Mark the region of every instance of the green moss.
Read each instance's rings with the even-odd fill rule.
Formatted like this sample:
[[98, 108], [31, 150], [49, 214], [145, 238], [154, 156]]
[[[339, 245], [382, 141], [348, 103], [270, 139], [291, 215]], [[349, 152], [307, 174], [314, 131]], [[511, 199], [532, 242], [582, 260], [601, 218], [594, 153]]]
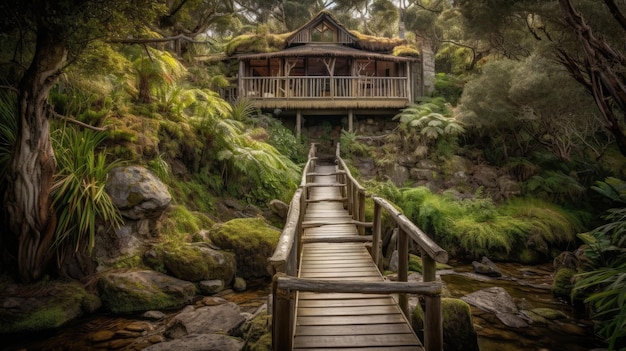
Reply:
[[562, 268], [557, 271], [553, 281], [552, 292], [555, 297], [560, 297], [569, 300], [571, 297], [572, 290], [574, 285], [572, 279], [576, 275], [576, 271], [566, 268]]
[[442, 298], [441, 303], [442, 307], [443, 329], [445, 350], [450, 351], [479, 351], [476, 332], [474, 329], [470, 306], [463, 300], [452, 298]]
[[[413, 271], [421, 273], [423, 272], [423, 268], [422, 261], [421, 257], [413, 254], [409, 254], [409, 271]], [[436, 262], [436, 270], [452, 269], [452, 267], [446, 264]]]
[[234, 252], [237, 260], [237, 275], [245, 279], [272, 278], [267, 271], [267, 259], [272, 256], [278, 242], [281, 232], [277, 229], [268, 225], [262, 218], [239, 218], [215, 226], [211, 231], [210, 236], [213, 243], [222, 249], [229, 250]]
[[136, 255], [131, 255], [133, 256], [127, 256], [120, 259], [115, 262], [111, 267], [112, 268], [116, 269], [129, 268], [133, 268], [140, 267], [142, 264], [142, 259], [141, 257]]
[[[4, 310], [0, 313], [0, 334], [46, 330], [59, 327], [86, 313], [92, 313], [102, 305], [98, 297], [89, 293], [79, 284], [74, 282], [67, 283], [54, 281], [52, 282], [42, 282], [29, 286], [20, 287], [20, 296], [16, 298], [25, 300], [21, 309], [27, 312], [14, 313]], [[28, 301], [33, 298], [36, 303]]]
[[417, 57], [421, 56], [419, 51], [415, 46], [411, 45], [400, 45], [395, 47], [394, 46], [392, 54], [395, 56], [406, 56]]
[[167, 217], [163, 222], [163, 228], [162, 233], [166, 235], [169, 241], [180, 242], [186, 241], [187, 237], [203, 229], [208, 229], [213, 225], [213, 221], [205, 215], [203, 213], [191, 211], [184, 206], [178, 205], [170, 207]]
[[272, 351], [272, 337], [270, 328], [271, 324], [271, 316], [266, 313], [268, 312], [263, 312], [256, 316], [251, 322], [247, 330], [244, 331], [245, 339], [247, 342], [243, 350], [246, 351]]

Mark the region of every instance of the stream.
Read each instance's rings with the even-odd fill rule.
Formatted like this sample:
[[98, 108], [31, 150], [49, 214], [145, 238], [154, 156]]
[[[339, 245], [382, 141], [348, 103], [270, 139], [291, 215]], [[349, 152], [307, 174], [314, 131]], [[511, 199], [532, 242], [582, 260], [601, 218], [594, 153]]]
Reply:
[[[497, 286], [504, 288], [512, 297], [520, 310], [535, 308], [548, 308], [560, 311], [564, 314], [564, 318], [552, 321], [544, 325], [531, 325], [525, 328], [512, 328], [504, 326], [494, 315], [472, 307], [473, 320], [477, 331], [480, 351], [586, 351], [602, 347], [602, 343], [594, 336], [592, 324], [576, 314], [568, 304], [563, 301], [553, 298], [550, 289], [552, 278], [552, 268], [550, 264], [535, 266], [524, 266], [517, 264], [497, 264], [505, 277], [496, 279], [477, 276], [472, 273], [472, 266], [468, 263], [452, 262], [454, 270], [438, 272], [451, 295], [458, 298], [482, 289]], [[93, 347], [93, 336], [99, 332], [123, 332], [130, 333], [133, 325], [143, 320], [138, 316], [122, 316], [103, 314], [96, 314], [76, 321], [58, 330], [33, 334], [7, 337], [3, 336], [0, 350], [5, 351], [13, 350], [28, 351], [42, 350], [49, 351], [60, 351], [105, 350]], [[224, 292], [221, 297], [240, 306], [244, 312], [252, 313], [267, 301], [270, 288], [262, 286], [242, 293]], [[142, 345], [127, 343], [133, 338], [120, 338], [119, 350], [140, 350]], [[177, 310], [169, 312], [174, 315]]]
[[478, 342], [481, 351], [585, 351], [603, 347], [602, 342], [594, 335], [592, 323], [576, 313], [569, 304], [552, 296], [550, 288], [552, 283], [553, 273], [552, 265], [548, 264], [533, 266], [526, 266], [510, 263], [496, 263], [503, 274], [503, 278], [489, 278], [475, 279], [471, 263], [450, 263], [454, 267], [454, 272], [442, 272], [441, 277], [451, 295], [458, 298], [479, 290], [495, 286], [502, 287], [509, 293], [520, 310], [526, 310], [536, 308], [548, 308], [563, 312], [564, 318], [551, 321], [544, 325], [532, 324], [525, 328], [512, 328], [506, 326], [492, 314], [471, 306], [474, 323], [478, 336]]

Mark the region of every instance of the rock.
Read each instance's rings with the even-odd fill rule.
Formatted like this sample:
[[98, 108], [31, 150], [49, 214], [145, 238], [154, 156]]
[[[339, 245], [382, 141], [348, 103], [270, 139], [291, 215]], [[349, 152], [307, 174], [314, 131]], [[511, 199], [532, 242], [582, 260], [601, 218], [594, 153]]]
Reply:
[[438, 175], [436, 171], [429, 169], [411, 168], [410, 171], [410, 178], [415, 180], [422, 181], [432, 181], [436, 179]]
[[385, 174], [389, 175], [389, 179], [397, 186], [400, 187], [405, 186], [405, 184], [409, 179], [409, 169], [405, 167], [398, 164], [393, 164], [393, 166], [389, 166], [392, 168], [387, 169]]
[[482, 310], [495, 314], [498, 319], [508, 326], [518, 328], [527, 326], [527, 323], [517, 315], [519, 312], [511, 297], [505, 289], [500, 287], [490, 287], [492, 288], [483, 289], [462, 297], [462, 300]]
[[110, 172], [105, 189], [110, 196], [114, 204], [120, 211], [124, 217], [135, 220], [147, 218], [158, 218], [169, 205], [172, 199], [167, 187], [153, 174], [146, 168], [135, 166], [127, 166], [125, 167], [116, 167]]
[[520, 184], [509, 176], [505, 175], [497, 178], [496, 183], [499, 190], [500, 196], [501, 198], [508, 199], [512, 197], [517, 196], [521, 194], [521, 188]]
[[233, 284], [233, 290], [237, 292], [242, 292], [246, 290], [247, 286], [246, 282], [243, 278], [239, 277], [236, 277]]
[[416, 167], [418, 168], [432, 170], [438, 170], [439, 168], [438, 164], [435, 162], [429, 159], [423, 159], [419, 160]]
[[568, 251], [564, 251], [554, 258], [553, 265], [556, 272], [562, 268], [566, 268], [572, 270], [576, 270], [580, 266], [580, 262], [574, 253]]
[[139, 321], [136, 321], [126, 325], [125, 329], [130, 331], [139, 332], [150, 331], [154, 329], [154, 328], [151, 323]]
[[277, 245], [281, 232], [277, 229], [268, 225], [262, 218], [237, 218], [221, 224], [217, 224], [211, 231], [211, 239], [213, 243], [221, 248], [235, 253], [237, 264], [237, 271], [236, 275], [248, 280], [252, 280], [261, 278], [272, 279], [268, 269], [268, 258], [272, 256]]
[[193, 335], [188, 335], [176, 340], [169, 341], [156, 344], [143, 349], [145, 351], [169, 351], [174, 350], [197, 351], [241, 351], [244, 344], [240, 339], [234, 338], [226, 335], [210, 334], [197, 334]]
[[207, 306], [194, 309], [188, 309], [180, 313], [173, 318], [166, 333], [172, 336], [171, 330], [184, 330], [183, 335], [199, 334], [201, 333], [206, 334], [217, 333], [230, 335], [244, 323], [245, 319], [242, 315], [239, 306], [234, 303], [229, 302], [215, 306]]
[[280, 217], [280, 218], [285, 219], [287, 218], [289, 208], [289, 204], [286, 203], [280, 200], [274, 199], [269, 202], [269, 207], [272, 211], [274, 213]]
[[166, 316], [166, 314], [160, 311], [148, 311], [142, 314], [143, 319], [144, 318], [152, 320], [161, 320], [165, 318]]
[[398, 272], [398, 251], [396, 250], [394, 250], [392, 254], [390, 259], [389, 266], [388, 270], [392, 272]]
[[483, 257], [481, 262], [473, 261], [472, 264], [475, 273], [486, 275], [492, 277], [501, 277], [502, 274], [499, 268], [490, 260], [486, 257]]
[[535, 308], [530, 311], [540, 316], [549, 320], [555, 320], [560, 319], [567, 318], [567, 315], [560, 311], [554, 309], [548, 308]]
[[[441, 298], [444, 350], [447, 351], [479, 351], [478, 341], [472, 318], [470, 307], [467, 303], [461, 300], [453, 298]], [[423, 331], [423, 323], [424, 313], [420, 304], [417, 304], [412, 315], [411, 323], [414, 330], [421, 340], [424, 340]]]
[[53, 281], [29, 285], [17, 285], [6, 283], [2, 284], [0, 299], [0, 334], [4, 334], [25, 332], [29, 333], [58, 328], [77, 318], [95, 311], [101, 306], [101, 300], [96, 296], [87, 292], [82, 285], [75, 282], [68, 282]]
[[494, 167], [484, 165], [476, 166], [473, 176], [473, 178], [477, 185], [489, 188], [496, 186], [497, 173]]
[[213, 280], [207, 280], [198, 282], [198, 289], [201, 295], [212, 295], [221, 291], [225, 288], [225, 284], [223, 280], [215, 279]]
[[206, 297], [202, 299], [202, 304], [206, 306], [214, 306], [223, 304], [229, 302], [225, 299], [220, 297]]
[[574, 284], [572, 282], [572, 278], [576, 275], [576, 271], [566, 268], [561, 268], [556, 272], [553, 283], [552, 290], [553, 296], [565, 299], [568, 301], [571, 299], [571, 295]]
[[195, 295], [196, 291], [194, 284], [154, 271], [144, 270], [116, 272], [103, 273], [98, 282], [98, 289], [104, 305], [110, 311], [116, 313], [129, 313], [173, 308], [182, 306], [190, 302]]
[[113, 338], [115, 334], [115, 332], [108, 330], [101, 330], [89, 334], [88, 336], [88, 340], [95, 343], [109, 340]]
[[232, 253], [215, 250], [211, 248], [205, 243], [191, 243], [175, 248], [167, 248], [163, 250], [163, 262], [168, 272], [173, 276], [180, 279], [188, 281], [195, 282], [206, 280], [221, 280], [228, 284], [233, 280], [236, 270], [236, 263], [234, 255]]
[[244, 328], [244, 337], [247, 342], [246, 350], [253, 351], [272, 351], [272, 336], [270, 327], [271, 325], [271, 316], [267, 314], [267, 311], [265, 310], [255, 316]]

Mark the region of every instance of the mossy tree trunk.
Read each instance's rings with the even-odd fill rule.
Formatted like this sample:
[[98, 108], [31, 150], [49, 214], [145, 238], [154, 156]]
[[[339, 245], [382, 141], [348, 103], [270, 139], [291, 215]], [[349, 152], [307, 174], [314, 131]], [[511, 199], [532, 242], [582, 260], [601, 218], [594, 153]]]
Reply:
[[51, 188], [56, 167], [56, 163], [50, 137], [50, 116], [52, 112], [48, 102], [49, 92], [67, 61], [67, 50], [51, 31], [42, 30], [38, 33], [35, 53], [31, 63], [20, 82], [18, 106], [19, 111], [17, 141], [7, 171], [7, 189], [4, 200], [6, 215], [8, 222], [8, 235], [12, 236], [17, 246], [17, 267], [19, 279], [24, 282], [31, 282], [40, 278], [51, 258], [50, 247], [54, 237], [56, 218], [51, 199]]

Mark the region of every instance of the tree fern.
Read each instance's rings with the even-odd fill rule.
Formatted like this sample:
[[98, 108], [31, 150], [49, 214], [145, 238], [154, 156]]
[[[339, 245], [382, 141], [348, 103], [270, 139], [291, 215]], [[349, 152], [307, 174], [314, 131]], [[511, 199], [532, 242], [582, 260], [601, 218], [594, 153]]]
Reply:
[[3, 187], [12, 149], [17, 139], [18, 125], [17, 96], [12, 92], [4, 90], [0, 90], [0, 194]]

